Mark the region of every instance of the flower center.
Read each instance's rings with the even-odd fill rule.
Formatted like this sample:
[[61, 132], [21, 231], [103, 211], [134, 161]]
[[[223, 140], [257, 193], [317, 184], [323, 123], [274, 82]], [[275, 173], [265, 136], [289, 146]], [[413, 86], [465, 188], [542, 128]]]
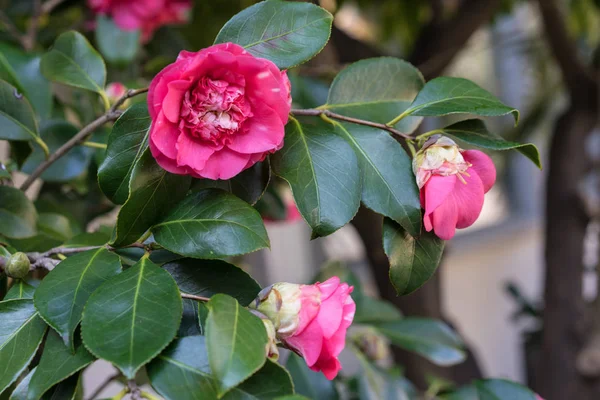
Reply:
[[229, 82], [224, 80], [214, 79], [205, 76], [200, 79], [184, 96], [181, 112], [180, 128], [193, 137], [210, 142], [218, 146], [230, 144], [235, 134], [240, 131], [241, 126], [246, 119], [252, 116], [251, 108], [246, 99], [244, 87]]

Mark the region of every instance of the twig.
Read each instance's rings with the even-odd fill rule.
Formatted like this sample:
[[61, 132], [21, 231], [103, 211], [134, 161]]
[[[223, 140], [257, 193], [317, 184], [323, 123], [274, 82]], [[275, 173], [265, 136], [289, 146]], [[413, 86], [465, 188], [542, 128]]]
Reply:
[[49, 13], [55, 8], [63, 2], [65, 0], [49, 0], [45, 2], [42, 7], [42, 12], [43, 14], [47, 14]]
[[24, 40], [23, 36], [4, 11], [0, 10], [0, 21], [4, 26], [9, 35], [19, 42], [19, 44], [24, 45]]
[[207, 302], [211, 299], [210, 298], [201, 296], [199, 296], [188, 294], [181, 292], [181, 297], [184, 298], [200, 301]]
[[131, 400], [141, 400], [141, 391], [134, 379], [128, 381], [127, 385], [129, 390], [129, 392], [131, 395]]
[[122, 375], [119, 373], [115, 373], [117, 374], [112, 375], [105, 379], [97, 389], [90, 395], [89, 400], [93, 400], [97, 397], [98, 397], [101, 392], [113, 381], [119, 378]]
[[40, 19], [43, 14], [42, 1], [40, 0], [33, 0], [33, 10], [31, 19], [26, 33], [23, 37], [22, 44], [26, 51], [31, 51], [35, 46], [36, 38]]
[[412, 140], [412, 136], [405, 134], [394, 128], [384, 124], [355, 118], [346, 116], [332, 112], [327, 109], [292, 109], [291, 114], [298, 116], [319, 116], [323, 115], [329, 118], [352, 123], [376, 128], [384, 130], [403, 138]]
[[107, 112], [83, 128], [74, 136], [48, 157], [48, 159], [39, 165], [25, 181], [21, 186], [20, 189], [24, 191], [28, 189], [39, 176], [55, 162], [77, 145], [82, 143], [95, 130], [107, 122], [116, 120], [122, 113], [117, 109], [129, 98], [147, 92], [148, 88], [142, 88], [144, 89], [130, 90], [123, 96], [113, 104]]

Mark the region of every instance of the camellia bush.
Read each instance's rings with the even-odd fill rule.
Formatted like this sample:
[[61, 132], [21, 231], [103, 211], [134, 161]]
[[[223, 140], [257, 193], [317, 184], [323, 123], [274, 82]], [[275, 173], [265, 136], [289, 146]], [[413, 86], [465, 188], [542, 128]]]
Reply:
[[[412, 351], [439, 365], [450, 366], [466, 359], [459, 335], [441, 321], [403, 316], [391, 304], [365, 295], [357, 278], [339, 264], [328, 265], [313, 284], [276, 283], [262, 289], [250, 275], [233, 264], [238, 256], [270, 247], [264, 220], [292, 218], [295, 212], [311, 227], [313, 238], [329, 235], [350, 222], [362, 205], [384, 216], [382, 244], [390, 261], [390, 279], [400, 296], [416, 290], [436, 272], [445, 244], [460, 229], [472, 225], [481, 213], [485, 194], [495, 184], [496, 170], [490, 157], [480, 150], [517, 150], [539, 166], [539, 153], [533, 145], [510, 142], [488, 131], [483, 118], [511, 115], [517, 124], [519, 113], [467, 79], [444, 77], [425, 82], [419, 70], [403, 60], [387, 57], [366, 59], [347, 66], [332, 80], [325, 104], [303, 108], [299, 88], [310, 91], [293, 69], [318, 54], [329, 40], [333, 15], [312, 3], [269, 0], [254, 5], [233, 16], [220, 30], [212, 46], [202, 49], [180, 49], [179, 57], [136, 66], [145, 45], [162, 25], [185, 23], [192, 4], [185, 0], [143, 1], [88, 0], [87, 5], [64, 3], [61, 13], [67, 18], [84, 8], [88, 21], [82, 30], [45, 29], [47, 48], [35, 37], [61, 1], [37, 1], [25, 21], [4, 21], [6, 40], [0, 43], [0, 136], [10, 152], [0, 171], [0, 398], [13, 400], [82, 399], [82, 372], [97, 359], [109, 361], [120, 373], [110, 379], [123, 382], [123, 391], [113, 398], [158, 398], [140, 387], [147, 383], [164, 399], [478, 399], [536, 399], [528, 388], [500, 379], [481, 380], [459, 388], [440, 382], [424, 396], [394, 366], [384, 363], [391, 345]], [[424, 118], [466, 113], [470, 118], [433, 131], [415, 134]], [[127, 82], [107, 82], [107, 63], [109, 75], [116, 65], [131, 69]], [[345, 347], [353, 367], [346, 371], [338, 357]], [[287, 207], [281, 190], [291, 190], [295, 205]], [[110, 212], [114, 217], [101, 224], [89, 223]], [[28, 175], [17, 183], [18, 170]]]

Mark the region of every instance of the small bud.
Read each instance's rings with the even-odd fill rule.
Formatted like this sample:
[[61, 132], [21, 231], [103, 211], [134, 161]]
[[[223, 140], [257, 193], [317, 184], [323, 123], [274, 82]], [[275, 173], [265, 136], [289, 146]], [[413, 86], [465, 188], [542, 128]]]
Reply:
[[21, 279], [27, 276], [29, 272], [30, 268], [30, 263], [29, 259], [25, 253], [21, 252], [17, 252], [11, 256], [8, 260], [6, 264], [6, 273], [9, 277], [17, 279]]
[[[113, 104], [126, 94], [127, 90], [126, 86], [119, 82], [115, 82], [108, 84], [105, 91], [108, 97], [111, 104]], [[129, 99], [120, 107], [124, 108], [128, 106]]]
[[362, 327], [358, 328], [355, 328], [352, 337], [357, 346], [367, 357], [373, 361], [378, 361], [388, 359], [391, 357], [388, 340], [376, 330], [370, 327]]
[[446, 137], [439, 135], [431, 136], [419, 151], [418, 151], [413, 160], [413, 171], [416, 177], [419, 188], [422, 188], [432, 175], [437, 175], [446, 176], [458, 174], [464, 174], [471, 165], [465, 161], [458, 145], [452, 140]]

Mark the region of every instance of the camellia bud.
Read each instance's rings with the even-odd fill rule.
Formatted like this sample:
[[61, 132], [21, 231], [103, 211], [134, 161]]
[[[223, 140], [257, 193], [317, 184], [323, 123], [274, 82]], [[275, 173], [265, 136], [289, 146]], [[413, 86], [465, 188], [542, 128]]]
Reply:
[[266, 353], [267, 357], [273, 361], [277, 361], [279, 357], [279, 353], [277, 345], [278, 341], [276, 337], [276, 331], [274, 326], [271, 320], [267, 318], [261, 318], [266, 330], [268, 338], [268, 342], [266, 346]]
[[333, 379], [341, 368], [338, 357], [345, 345], [346, 332], [353, 320], [355, 311], [355, 304], [350, 295], [353, 288], [345, 283], [341, 283], [339, 277], [333, 277], [324, 282], [311, 285], [302, 285], [287, 283], [277, 283], [261, 291], [255, 301], [250, 307], [254, 308], [271, 320], [276, 334], [277, 341], [303, 357], [311, 370], [323, 372], [326, 378]]
[[[119, 82], [114, 82], [107, 85], [107, 86], [105, 91], [111, 104], [113, 104], [126, 94], [127, 90], [126, 86]], [[121, 105], [121, 109], [127, 107], [129, 100], [127, 100]]]
[[30, 262], [28, 257], [25, 253], [21, 252], [17, 252], [10, 257], [7, 262], [5, 270], [7, 275], [12, 278], [21, 279], [27, 276], [29, 272], [30, 268]]
[[371, 327], [360, 327], [353, 331], [352, 337], [358, 348], [371, 360], [376, 361], [387, 359], [391, 356], [390, 353], [388, 340], [375, 329]]
[[419, 151], [418, 151], [413, 160], [413, 171], [417, 179], [417, 183], [420, 190], [433, 174], [444, 176], [457, 175], [461, 180], [461, 175], [466, 172], [470, 165], [464, 158], [458, 145], [452, 140], [447, 137], [439, 135], [431, 136]]

